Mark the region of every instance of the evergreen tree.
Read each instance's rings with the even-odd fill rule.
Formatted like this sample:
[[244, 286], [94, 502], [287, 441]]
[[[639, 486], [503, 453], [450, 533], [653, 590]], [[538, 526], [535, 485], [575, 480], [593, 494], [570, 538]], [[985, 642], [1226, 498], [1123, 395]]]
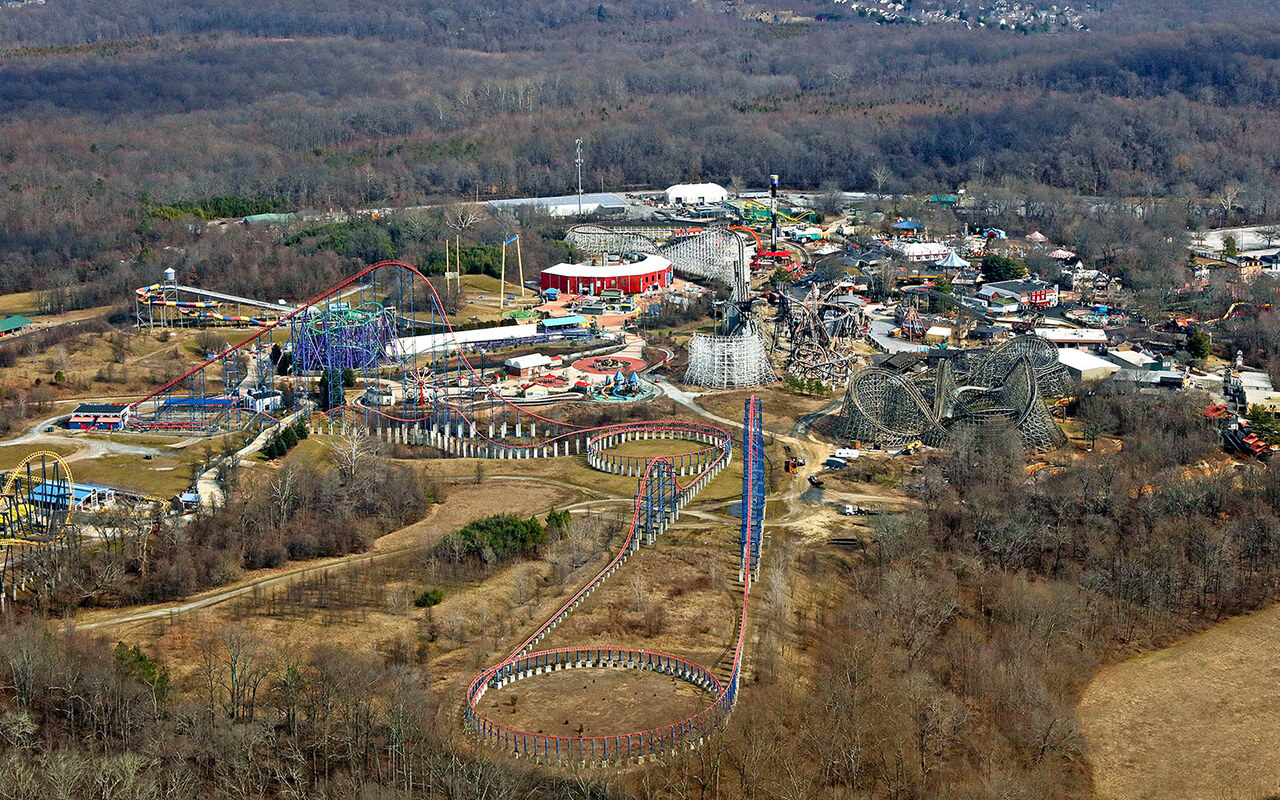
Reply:
[[991, 282], [1014, 280], [1025, 276], [1027, 272], [1025, 265], [1010, 257], [994, 253], [989, 253], [981, 260], [981, 270], [986, 281]]
[[1199, 328], [1194, 328], [1187, 334], [1185, 349], [1192, 358], [1200, 360], [1208, 358], [1211, 354], [1211, 341], [1209, 335], [1203, 330]]
[[329, 411], [329, 379], [327, 374], [321, 374], [318, 385], [319, 402], [319, 406], [322, 411]]

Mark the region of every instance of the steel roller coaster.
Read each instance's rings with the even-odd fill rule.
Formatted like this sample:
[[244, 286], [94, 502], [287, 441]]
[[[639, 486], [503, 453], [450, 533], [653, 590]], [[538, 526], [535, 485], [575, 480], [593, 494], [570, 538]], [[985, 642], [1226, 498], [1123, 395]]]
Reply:
[[1046, 398], [1061, 395], [1069, 380], [1064, 367], [1058, 362], [1056, 348], [1046, 340], [1031, 335], [1016, 337], [993, 351], [960, 351], [954, 360], [943, 360], [932, 371], [912, 377], [879, 367], [867, 367], [855, 373], [849, 383], [837, 432], [846, 439], [889, 447], [919, 441], [936, 446], [947, 446], [957, 430], [972, 426], [983, 428], [1010, 426], [1017, 431], [1025, 448], [1045, 450], [1060, 446], [1065, 440], [1044, 402]]
[[0, 494], [0, 540], [18, 540], [25, 543], [46, 543], [56, 540], [64, 533], [75, 502], [73, 478], [68, 464], [55, 452], [42, 451], [29, 454], [15, 467], [8, 472]]
[[[575, 610], [642, 545], [654, 542], [690, 500], [732, 462], [733, 438], [715, 425], [680, 420], [626, 423], [590, 428], [544, 417], [503, 397], [459, 348], [450, 322], [426, 276], [410, 265], [392, 260], [370, 266], [132, 404], [133, 409], [162, 406], [168, 396], [240, 352], [251, 350], [269, 330], [321, 312], [335, 296], [360, 286], [363, 296], [389, 310], [396, 336], [413, 335], [426, 316], [433, 330], [442, 326], [454, 346], [409, 351], [387, 345], [378, 357], [360, 363], [362, 375], [405, 381], [405, 402], [393, 410], [346, 402], [310, 419], [311, 429], [323, 433], [365, 431], [387, 441], [433, 447], [448, 455], [503, 459], [551, 458], [583, 454], [591, 468], [638, 477], [632, 522], [621, 549], [611, 562], [499, 663], [483, 671], [468, 687], [463, 718], [467, 730], [485, 743], [512, 754], [556, 762], [622, 763], [696, 745], [722, 723], [736, 701], [745, 637], [747, 600], [759, 560], [764, 510], [764, 473], [759, 400], [748, 400], [745, 414], [743, 518], [740, 547], [742, 566], [742, 612], [729, 680], [723, 681], [706, 668], [669, 654], [625, 648], [584, 647], [535, 652], [531, 648]], [[588, 667], [652, 670], [684, 680], [710, 693], [714, 701], [699, 715], [655, 730], [604, 737], [554, 737], [514, 730], [486, 718], [477, 706], [487, 690], [550, 670]], [[636, 439], [685, 439], [707, 445], [699, 450], [672, 457], [627, 457], [608, 452], [615, 444]], [[311, 368], [323, 374], [334, 369], [325, 353], [342, 352], [341, 348], [321, 348]]]

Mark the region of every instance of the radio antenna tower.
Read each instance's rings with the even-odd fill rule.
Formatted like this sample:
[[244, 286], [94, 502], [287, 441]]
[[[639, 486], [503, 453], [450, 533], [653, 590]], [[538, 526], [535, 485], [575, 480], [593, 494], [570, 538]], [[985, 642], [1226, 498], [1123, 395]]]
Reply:
[[770, 209], [771, 249], [776, 252], [778, 248], [777, 201], [777, 194], [778, 190], [779, 176], [775, 174], [771, 174], [769, 179], [770, 195]]
[[578, 208], [578, 214], [581, 218], [583, 212], [582, 205], [583, 190], [582, 187], [582, 168], [583, 164], [582, 151], [582, 138], [575, 139], [576, 150], [577, 184]]

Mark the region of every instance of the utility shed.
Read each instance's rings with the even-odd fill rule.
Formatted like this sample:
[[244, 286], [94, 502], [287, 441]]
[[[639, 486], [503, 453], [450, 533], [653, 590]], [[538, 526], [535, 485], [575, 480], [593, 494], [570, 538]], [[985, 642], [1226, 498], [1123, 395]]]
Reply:
[[1058, 359], [1073, 378], [1082, 381], [1092, 381], [1103, 380], [1120, 370], [1119, 365], [1080, 349], [1070, 348], [1063, 348], [1058, 350]]

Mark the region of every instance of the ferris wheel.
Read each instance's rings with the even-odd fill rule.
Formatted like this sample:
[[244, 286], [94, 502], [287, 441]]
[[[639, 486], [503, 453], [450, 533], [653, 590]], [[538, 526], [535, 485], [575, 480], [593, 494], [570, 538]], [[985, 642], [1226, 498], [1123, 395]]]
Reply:
[[429, 399], [434, 399], [436, 392], [436, 377], [430, 369], [425, 368], [406, 372], [404, 378], [404, 396], [406, 402], [415, 402], [420, 406], [426, 406]]

